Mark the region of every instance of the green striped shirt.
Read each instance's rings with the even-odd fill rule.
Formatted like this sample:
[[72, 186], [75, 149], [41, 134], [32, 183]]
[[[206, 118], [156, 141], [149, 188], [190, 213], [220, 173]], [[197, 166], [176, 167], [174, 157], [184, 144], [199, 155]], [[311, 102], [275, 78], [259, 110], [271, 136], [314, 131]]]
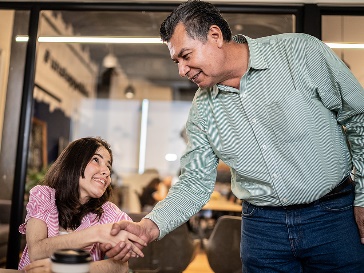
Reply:
[[178, 182], [172, 188], [167, 198], [158, 204], [147, 217], [156, 223], [160, 230], [160, 238], [196, 214], [208, 200], [214, 188], [217, 164], [220, 159], [230, 166], [232, 175], [231, 189], [237, 197], [260, 206], [281, 206], [312, 202], [326, 194], [354, 169], [356, 185], [355, 205], [364, 206], [364, 90], [343, 62], [336, 56], [334, 52], [318, 39], [304, 34], [283, 34], [256, 39], [240, 35], [234, 37], [235, 42], [248, 42], [250, 56], [248, 70], [241, 79], [239, 90], [228, 86], [218, 85], [208, 89], [199, 89], [193, 101], [186, 126], [188, 138], [187, 150], [181, 160], [181, 174]]

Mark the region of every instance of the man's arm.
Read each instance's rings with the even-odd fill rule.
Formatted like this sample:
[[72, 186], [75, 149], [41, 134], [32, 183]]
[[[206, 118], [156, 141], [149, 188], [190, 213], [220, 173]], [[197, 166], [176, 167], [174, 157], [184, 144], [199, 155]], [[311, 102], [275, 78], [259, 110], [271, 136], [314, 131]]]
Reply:
[[[156, 240], [159, 236], [159, 228], [154, 222], [149, 219], [144, 218], [140, 222], [122, 221], [113, 224], [110, 234], [114, 236], [118, 234], [121, 230], [125, 230], [137, 236], [144, 241], [148, 243]], [[125, 263], [130, 257], [126, 256], [127, 251], [125, 248], [121, 248], [119, 244], [113, 247], [109, 244], [101, 244], [102, 251], [106, 252], [107, 257], [112, 258], [115, 260], [120, 260]], [[135, 243], [141, 250], [145, 246]]]

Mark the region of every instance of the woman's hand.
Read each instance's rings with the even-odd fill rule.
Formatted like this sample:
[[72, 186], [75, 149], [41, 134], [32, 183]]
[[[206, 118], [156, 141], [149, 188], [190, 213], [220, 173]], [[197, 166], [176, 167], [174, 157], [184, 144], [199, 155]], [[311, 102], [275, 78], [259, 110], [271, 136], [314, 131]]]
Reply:
[[102, 244], [109, 244], [113, 247], [118, 246], [126, 252], [128, 257], [137, 257], [139, 256], [144, 257], [144, 255], [139, 247], [137, 247], [138, 244], [143, 247], [147, 245], [145, 241], [133, 234], [122, 229], [118, 234], [114, 235], [114, 236], [110, 234], [114, 223], [110, 223], [96, 226], [98, 230], [97, 233], [99, 237], [98, 242]]
[[45, 258], [47, 259], [43, 259], [35, 261], [24, 267], [24, 271], [27, 273], [51, 273], [51, 262], [49, 258]]

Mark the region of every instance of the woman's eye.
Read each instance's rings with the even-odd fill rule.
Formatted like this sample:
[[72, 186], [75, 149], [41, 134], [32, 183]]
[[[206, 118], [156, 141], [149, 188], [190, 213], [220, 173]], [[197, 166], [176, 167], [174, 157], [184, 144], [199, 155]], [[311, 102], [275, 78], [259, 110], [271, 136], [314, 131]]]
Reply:
[[96, 157], [95, 157], [92, 159], [96, 162], [99, 162], [99, 159]]

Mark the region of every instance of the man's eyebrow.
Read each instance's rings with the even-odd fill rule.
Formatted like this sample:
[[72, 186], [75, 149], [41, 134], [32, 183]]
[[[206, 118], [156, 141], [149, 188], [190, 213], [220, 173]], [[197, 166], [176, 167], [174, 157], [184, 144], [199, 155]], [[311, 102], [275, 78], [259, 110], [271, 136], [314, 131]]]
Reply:
[[182, 55], [185, 54], [183, 53], [189, 49], [186, 48], [182, 48], [178, 54], [177, 57], [172, 57], [171, 59], [173, 60], [171, 61], [178, 62], [177, 60], [178, 58], [182, 58]]
[[181, 56], [185, 53], [184, 52], [188, 50], [187, 48], [182, 48], [177, 56], [178, 58], [183, 57]]

